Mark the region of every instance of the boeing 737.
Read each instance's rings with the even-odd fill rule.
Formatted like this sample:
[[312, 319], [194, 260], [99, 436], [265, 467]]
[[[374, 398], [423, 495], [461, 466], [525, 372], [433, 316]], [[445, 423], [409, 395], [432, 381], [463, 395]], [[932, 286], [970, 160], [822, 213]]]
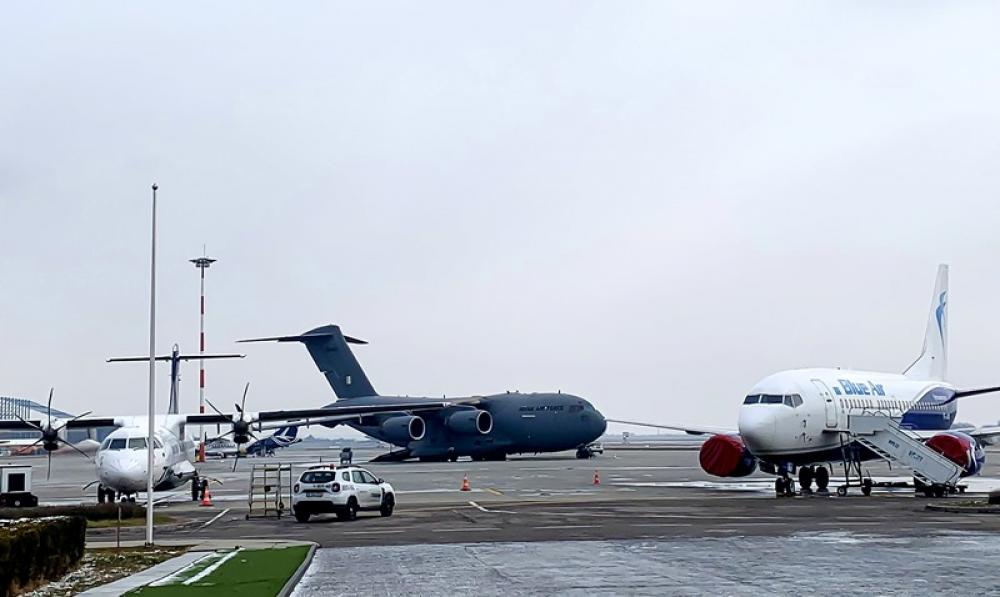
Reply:
[[758, 469], [777, 476], [775, 487], [777, 495], [794, 495], [793, 475], [797, 470], [801, 490], [809, 492], [814, 481], [820, 490], [826, 490], [830, 477], [829, 463], [844, 464], [845, 482], [838, 487], [838, 495], [846, 495], [849, 487], [858, 486], [868, 496], [875, 482], [862, 469], [862, 462], [880, 459], [903, 465], [913, 470], [915, 486], [929, 496], [942, 496], [955, 489], [958, 478], [979, 473], [984, 463], [983, 444], [990, 444], [1000, 433], [1000, 428], [952, 429], [960, 399], [984, 393], [1000, 391], [1000, 387], [961, 390], [945, 381], [947, 374], [948, 301], [948, 266], [940, 265], [938, 272], [921, 355], [901, 374], [827, 368], [786, 370], [766, 377], [753, 386], [742, 401], [736, 430], [680, 425], [657, 425], [618, 420], [614, 422], [678, 430], [693, 434], [711, 434], [700, 450], [700, 464], [707, 473], [721, 477], [744, 477]]
[[328, 427], [345, 424], [369, 436], [402, 448], [379, 458], [383, 460], [400, 460], [415, 458], [426, 461], [455, 460], [462, 455], [476, 460], [503, 460], [510, 454], [576, 450], [577, 456], [583, 458], [591, 455], [589, 446], [607, 429], [605, 419], [589, 402], [577, 396], [563, 393], [510, 393], [447, 399], [448, 406], [441, 408], [427, 408], [436, 399], [378, 395], [347, 344], [363, 344], [367, 343], [344, 335], [337, 325], [326, 325], [300, 335], [244, 340], [240, 342], [302, 342], [339, 399], [327, 408], [372, 408], [391, 403], [404, 406], [395, 411], [359, 416], [324, 417], [322, 421], [302, 421], [295, 424], [320, 423]]

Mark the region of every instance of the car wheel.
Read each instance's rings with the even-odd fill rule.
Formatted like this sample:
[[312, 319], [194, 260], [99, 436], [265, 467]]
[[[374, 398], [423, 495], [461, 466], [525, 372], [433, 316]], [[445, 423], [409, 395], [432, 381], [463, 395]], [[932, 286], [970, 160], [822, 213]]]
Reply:
[[358, 505], [355, 498], [351, 497], [348, 502], [347, 506], [343, 509], [337, 512], [338, 519], [345, 521], [353, 520], [357, 518]]
[[301, 523], [307, 523], [310, 519], [310, 513], [304, 512], [298, 510], [294, 510], [294, 515], [296, 520]]
[[388, 517], [392, 515], [394, 510], [394, 495], [391, 493], [387, 493], [383, 498], [383, 502], [380, 508], [380, 512], [383, 517]]

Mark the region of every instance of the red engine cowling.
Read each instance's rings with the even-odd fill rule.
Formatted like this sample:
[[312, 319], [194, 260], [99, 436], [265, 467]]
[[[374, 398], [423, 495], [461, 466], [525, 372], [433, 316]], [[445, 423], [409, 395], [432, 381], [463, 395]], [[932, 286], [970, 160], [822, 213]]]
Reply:
[[963, 468], [963, 477], [979, 473], [985, 461], [985, 455], [981, 447], [975, 439], [965, 433], [954, 431], [940, 433], [927, 440], [926, 445], [944, 456], [951, 461]]
[[749, 475], [755, 471], [757, 465], [756, 458], [752, 455], [738, 435], [715, 435], [706, 441], [701, 447], [699, 457], [700, 464], [704, 471], [712, 475], [720, 477], [741, 477]]

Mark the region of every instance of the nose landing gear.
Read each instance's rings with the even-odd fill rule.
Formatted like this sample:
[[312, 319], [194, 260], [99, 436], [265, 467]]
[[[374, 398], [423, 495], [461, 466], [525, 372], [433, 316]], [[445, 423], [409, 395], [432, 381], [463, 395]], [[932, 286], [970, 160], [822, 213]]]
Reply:
[[777, 497], [793, 497], [795, 494], [795, 481], [785, 473], [785, 474], [775, 479], [775, 491]]

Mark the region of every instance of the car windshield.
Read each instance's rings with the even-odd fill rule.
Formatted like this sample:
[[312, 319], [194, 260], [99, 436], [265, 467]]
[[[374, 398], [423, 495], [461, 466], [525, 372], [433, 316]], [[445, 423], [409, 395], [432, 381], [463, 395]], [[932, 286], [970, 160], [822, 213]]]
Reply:
[[300, 480], [304, 483], [317, 483], [319, 484], [331, 482], [335, 479], [335, 473], [331, 471], [308, 471], [302, 475]]

